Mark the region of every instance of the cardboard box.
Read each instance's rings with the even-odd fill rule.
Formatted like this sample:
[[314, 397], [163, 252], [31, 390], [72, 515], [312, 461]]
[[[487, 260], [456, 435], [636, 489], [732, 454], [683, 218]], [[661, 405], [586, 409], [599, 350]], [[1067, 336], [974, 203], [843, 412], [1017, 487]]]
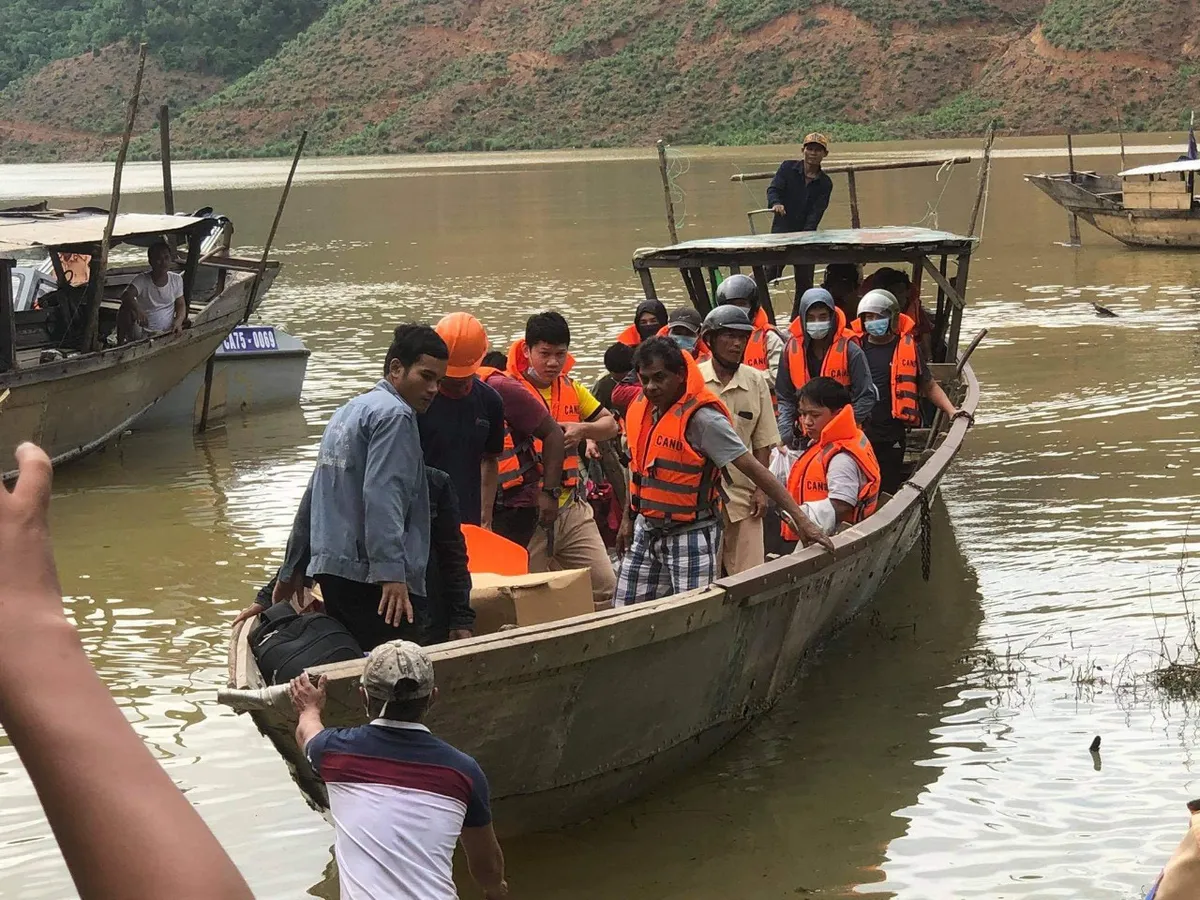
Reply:
[[471, 604], [476, 613], [475, 635], [495, 633], [504, 625], [525, 625], [547, 623], [588, 613], [594, 611], [590, 575], [587, 569], [570, 570], [512, 576], [488, 574], [472, 575]]

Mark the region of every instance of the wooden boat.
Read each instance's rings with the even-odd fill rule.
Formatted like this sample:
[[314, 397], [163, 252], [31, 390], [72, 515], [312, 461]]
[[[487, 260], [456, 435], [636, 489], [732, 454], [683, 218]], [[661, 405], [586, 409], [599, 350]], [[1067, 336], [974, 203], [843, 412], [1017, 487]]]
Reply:
[[[940, 481], [961, 447], [969, 425], [962, 419], [914, 436], [910, 478], [872, 517], [835, 535], [836, 553], [808, 548], [699, 590], [634, 606], [474, 638], [430, 648], [442, 699], [430, 711], [428, 723], [433, 731], [477, 758], [488, 774], [498, 829], [507, 834], [542, 830], [584, 819], [640, 794], [707, 757], [772, 706], [797, 677], [803, 661], [827, 635], [866, 606], [918, 540]], [[905, 264], [931, 275], [938, 286], [937, 333], [946, 360], [956, 358], [972, 239], [922, 228], [882, 228], [718, 239], [638, 251], [633, 261], [648, 297], [655, 297], [654, 269], [680, 270], [694, 303], [705, 309], [710, 301], [704, 270], [753, 270], [767, 309], [772, 309], [763, 266], [839, 262]], [[285, 760], [302, 791], [318, 809], [326, 805], [325, 789], [296, 747], [285, 686], [267, 688], [248, 647], [248, 628], [239, 626], [231, 633], [228, 688], [218, 694], [221, 702], [247, 712]], [[330, 678], [326, 724], [347, 725], [365, 721], [357, 690], [361, 661], [314, 668]], [[975, 411], [980, 391], [970, 367], [941, 362], [931, 368], [943, 386], [966, 410]], [[953, 277], [946, 275], [950, 258], [957, 262]]]
[[1184, 160], [1175, 161], [1132, 168], [1113, 175], [1074, 171], [1062, 174], [1025, 175], [1025, 179], [1070, 213], [1083, 219], [1099, 230], [1132, 247], [1200, 249], [1200, 211], [1194, 191], [1195, 173], [1200, 171], [1200, 160]]
[[[58, 465], [84, 455], [115, 437], [207, 360], [262, 299], [278, 271], [278, 263], [268, 263], [258, 280], [259, 263], [222, 254], [203, 255], [200, 248], [218, 220], [204, 217], [127, 214], [117, 215], [111, 243], [144, 246], [162, 237], [187, 243], [183, 274], [191, 326], [178, 335], [157, 335], [115, 347], [103, 338], [114, 326], [121, 293], [135, 274], [145, 270], [144, 256], [133, 266], [110, 266], [103, 280], [92, 261], [98, 259], [108, 212], [94, 209], [68, 210], [30, 210], [0, 212], [0, 393], [9, 393], [0, 415], [0, 467], [12, 467], [12, 452], [21, 441], [36, 441]], [[39, 297], [40, 309], [14, 311], [12, 293], [15, 258], [33, 253], [48, 254], [56, 273], [57, 289]], [[15, 470], [0, 468], [5, 479], [15, 476]]]

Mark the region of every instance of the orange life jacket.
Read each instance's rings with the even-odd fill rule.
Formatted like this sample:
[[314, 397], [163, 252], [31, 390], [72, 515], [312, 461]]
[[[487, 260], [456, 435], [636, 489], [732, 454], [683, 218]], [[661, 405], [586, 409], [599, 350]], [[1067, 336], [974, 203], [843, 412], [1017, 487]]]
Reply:
[[[510, 496], [518, 492], [527, 485], [539, 482], [543, 472], [540, 455], [534, 448], [534, 438], [530, 436], [524, 439], [518, 446], [515, 442], [506, 419], [504, 427], [504, 449], [499, 460], [499, 488], [503, 497]], [[505, 372], [493, 367], [480, 367], [477, 372], [479, 379], [485, 383], [494, 376], [509, 377]]]
[[[581, 422], [579, 402], [574, 380], [566, 376], [574, 364], [574, 358], [568, 355], [563, 371], [551, 386], [551, 398], [548, 403], [539, 389], [529, 381], [526, 373], [531, 366], [525, 340], [520, 339], [511, 346], [508, 355], [508, 375], [514, 378], [546, 407], [555, 421], [561, 425]], [[565, 447], [562, 471], [562, 488], [566, 490], [573, 489], [579, 481], [578, 445], [568, 442]], [[542, 452], [542, 442], [534, 437], [533, 448], [540, 461]]]
[[750, 336], [742, 360], [742, 364], [764, 371], [769, 368], [768, 351], [768, 332], [775, 330], [764, 311], [760, 307], [752, 323], [755, 329]]
[[[836, 380], [843, 385], [849, 387], [851, 383], [849, 368], [849, 357], [848, 344], [852, 338], [847, 333], [845, 315], [838, 308], [835, 312], [835, 337], [825, 355], [819, 375]], [[793, 320], [789, 328], [790, 338], [784, 352], [784, 357], [793, 386], [798, 390], [806, 385], [815, 375], [809, 372], [805, 344], [804, 323], [798, 318]]]
[[[919, 407], [918, 374], [918, 345], [914, 335], [915, 323], [908, 315], [900, 314], [898, 318], [899, 334], [895, 342], [891, 366], [891, 410], [893, 418], [912, 426], [920, 426], [922, 421]], [[866, 338], [860, 317], [854, 321], [851, 331], [854, 338], [861, 344]]]
[[686, 387], [681, 399], [655, 422], [652, 417], [652, 406], [644, 395], [639, 395], [629, 406], [627, 424], [631, 461], [631, 511], [653, 521], [682, 524], [716, 516], [720, 510], [722, 492], [719, 471], [709, 459], [694, 449], [686, 439], [686, 429], [692, 417], [699, 409], [716, 407], [728, 418], [728, 411], [720, 399], [707, 388], [695, 361], [688, 354], [684, 354], [688, 370]]
[[[788, 480], [788, 491], [799, 504], [828, 499], [827, 468], [832, 458], [841, 451], [850, 454], [866, 478], [849, 519], [850, 524], [860, 522], [877, 509], [881, 482], [880, 468], [868, 439], [855, 422], [852, 405], [847, 405], [841, 409], [823, 429], [818, 439], [792, 467]], [[784, 519], [781, 531], [785, 540], [797, 540], [799, 536]]]
[[642, 339], [636, 324], [627, 327], [617, 335], [616, 342], [635, 348], [640, 344]]
[[[703, 362], [711, 357], [711, 352], [701, 337], [697, 336], [697, 341], [694, 350], [689, 352], [697, 362]], [[657, 336], [662, 337], [670, 337], [669, 326], [664, 326], [657, 332]]]

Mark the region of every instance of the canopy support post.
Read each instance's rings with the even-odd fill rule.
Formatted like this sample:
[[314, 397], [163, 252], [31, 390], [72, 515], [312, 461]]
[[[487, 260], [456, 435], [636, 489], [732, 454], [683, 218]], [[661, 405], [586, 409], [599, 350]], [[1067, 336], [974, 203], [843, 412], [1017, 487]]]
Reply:
[[856, 181], [855, 168], [847, 168], [849, 202], [851, 221], [851, 228], [856, 229], [861, 227]]
[[753, 276], [758, 289], [758, 297], [761, 307], [766, 313], [768, 319], [772, 325], [776, 325], [776, 315], [774, 310], [769, 288], [769, 284], [764, 267], [756, 264], [753, 268]]
[[14, 300], [12, 293], [12, 277], [11, 273], [15, 260], [0, 258], [0, 373], [10, 372], [17, 369]]
[[672, 197], [671, 196], [669, 175], [666, 154], [666, 146], [661, 139], [656, 142], [660, 175], [663, 188], [669, 236], [672, 244], [678, 244], [678, 238]]
[[101, 243], [99, 257], [95, 262], [99, 270], [95, 291], [89, 298], [87, 316], [81, 349], [87, 352], [99, 350], [99, 314], [104, 295], [110, 246], [119, 206], [122, 175], [138, 107], [146, 59], [147, 43], [141, 43], [139, 51], [139, 58], [133, 91], [128, 103], [125, 128], [115, 164], [112, 194], [108, 216]]

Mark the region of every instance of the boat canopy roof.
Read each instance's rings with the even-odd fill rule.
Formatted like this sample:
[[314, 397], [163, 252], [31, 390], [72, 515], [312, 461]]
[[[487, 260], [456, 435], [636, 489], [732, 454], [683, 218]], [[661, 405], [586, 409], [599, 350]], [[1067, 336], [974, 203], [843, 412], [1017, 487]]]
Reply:
[[969, 255], [977, 239], [937, 230], [904, 226], [875, 227], [711, 238], [688, 241], [662, 248], [643, 248], [635, 252], [633, 263], [635, 269], [662, 267], [682, 268], [715, 266], [844, 262], [879, 262], [909, 260], [923, 256], [954, 255]]
[[1168, 162], [1141, 166], [1126, 170], [1118, 173], [1119, 177], [1161, 174], [1195, 172], [1200, 171], [1200, 159], [1191, 160], [1185, 159]]
[[[39, 247], [58, 248], [101, 244], [108, 217], [107, 211], [96, 209], [80, 209], [37, 212], [0, 212], [0, 254], [24, 251]], [[138, 238], [153, 240], [163, 235], [187, 233], [201, 226], [211, 227], [213, 219], [175, 215], [128, 213], [117, 215], [112, 236], [112, 244], [124, 242], [145, 243]]]

